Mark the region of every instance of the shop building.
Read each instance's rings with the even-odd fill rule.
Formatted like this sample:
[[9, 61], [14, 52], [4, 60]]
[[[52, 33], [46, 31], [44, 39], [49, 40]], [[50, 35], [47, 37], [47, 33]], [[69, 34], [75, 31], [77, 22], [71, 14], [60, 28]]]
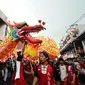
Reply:
[[0, 9], [0, 40], [4, 40], [3, 39], [7, 34], [7, 17]]
[[63, 55], [63, 59], [72, 58], [78, 57], [77, 56], [78, 54], [82, 54], [80, 55], [84, 57], [85, 53], [85, 25], [76, 25], [74, 26], [73, 26], [66, 31], [68, 31], [67, 36], [66, 35], [64, 39], [61, 39], [60, 46], [60, 54]]

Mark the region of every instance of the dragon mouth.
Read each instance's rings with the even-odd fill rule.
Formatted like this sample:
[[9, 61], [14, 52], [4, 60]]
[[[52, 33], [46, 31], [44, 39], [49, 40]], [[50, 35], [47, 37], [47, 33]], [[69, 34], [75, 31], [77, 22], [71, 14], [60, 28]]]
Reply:
[[42, 40], [36, 39], [36, 38], [32, 36], [32, 34], [37, 33], [38, 33], [42, 30], [46, 30], [47, 29], [42, 26], [38, 25], [39, 26], [30, 27], [28, 28], [27, 26], [20, 30], [18, 33], [20, 36], [25, 36], [23, 38], [32, 43], [42, 43]]

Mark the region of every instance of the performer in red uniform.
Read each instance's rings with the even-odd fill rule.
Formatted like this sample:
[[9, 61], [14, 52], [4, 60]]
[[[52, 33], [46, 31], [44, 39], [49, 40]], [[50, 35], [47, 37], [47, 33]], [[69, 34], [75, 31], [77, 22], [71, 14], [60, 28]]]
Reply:
[[21, 52], [22, 51], [18, 52], [17, 53], [18, 57], [16, 63], [16, 71], [13, 75], [13, 76], [12, 80], [15, 82], [12, 82], [12, 85], [26, 85], [26, 83], [24, 79], [24, 73], [22, 60], [23, 56]]
[[45, 52], [41, 52], [39, 56], [40, 56], [40, 61], [41, 63], [38, 67], [35, 73], [35, 75], [33, 85], [37, 85], [36, 84], [39, 80], [39, 85], [54, 85], [54, 81], [53, 78], [54, 80], [53, 75], [53, 70], [51, 66], [51, 65], [48, 64], [49, 58], [48, 54]]
[[70, 58], [69, 57], [68, 62], [69, 64], [67, 69], [68, 71], [68, 85], [76, 85], [75, 78], [75, 67], [73, 63], [72, 64], [72, 59]]

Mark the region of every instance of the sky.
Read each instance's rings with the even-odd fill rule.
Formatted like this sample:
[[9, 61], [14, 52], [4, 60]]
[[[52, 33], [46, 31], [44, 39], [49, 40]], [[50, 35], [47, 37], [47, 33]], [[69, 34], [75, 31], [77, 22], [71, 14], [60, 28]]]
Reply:
[[[13, 20], [17, 22], [28, 21], [26, 22], [30, 25], [33, 25], [38, 24], [38, 20], [41, 19], [41, 20], [46, 22], [45, 28], [46, 26], [47, 30], [39, 33], [38, 35], [41, 35], [52, 38], [58, 43], [60, 42], [61, 38], [65, 35], [66, 31], [70, 25], [74, 23], [77, 19], [85, 13], [85, 0], [0, 0], [0, 11], [1, 9], [12, 23], [13, 21]], [[80, 24], [85, 24], [85, 18], [83, 19], [79, 22], [77, 23]]]

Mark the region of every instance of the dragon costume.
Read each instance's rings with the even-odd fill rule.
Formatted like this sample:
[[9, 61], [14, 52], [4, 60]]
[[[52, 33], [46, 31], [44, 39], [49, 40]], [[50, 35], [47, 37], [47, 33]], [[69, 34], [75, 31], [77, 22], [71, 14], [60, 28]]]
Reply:
[[9, 41], [4, 44], [0, 49], [0, 59], [2, 59], [6, 57], [7, 57], [9, 52], [13, 51], [19, 41], [26, 40], [26, 41], [34, 44], [37, 43], [42, 43], [42, 40], [37, 39], [32, 37], [30, 34], [31, 33], [37, 33], [41, 31], [41, 30], [45, 30], [44, 26], [42, 26], [46, 23], [42, 22], [41, 24], [41, 20], [39, 20], [39, 24], [38, 25], [30, 26], [25, 22], [19, 23], [14, 22], [14, 24], [10, 24], [12, 23], [8, 22], [9, 29], [10, 27], [8, 34], [11, 39], [9, 39]]

